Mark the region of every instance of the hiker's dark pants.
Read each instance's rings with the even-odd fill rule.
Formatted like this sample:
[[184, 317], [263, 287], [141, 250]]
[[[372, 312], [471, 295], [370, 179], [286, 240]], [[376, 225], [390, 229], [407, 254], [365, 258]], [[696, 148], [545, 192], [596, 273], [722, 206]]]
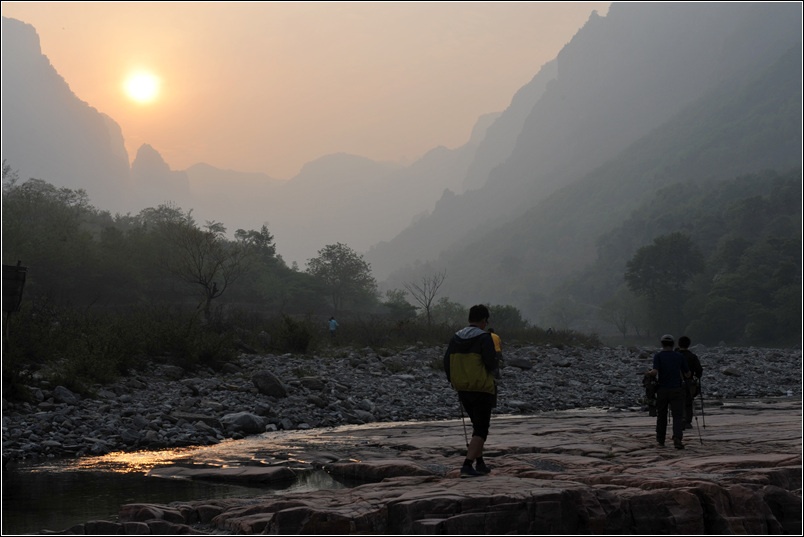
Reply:
[[664, 443], [666, 437], [668, 406], [672, 414], [672, 419], [673, 437], [680, 441], [683, 437], [684, 420], [683, 417], [685, 398], [685, 387], [673, 388], [675, 389], [659, 388], [657, 396], [657, 409], [656, 438], [659, 443]]
[[471, 421], [473, 430], [473, 436], [478, 436], [486, 440], [488, 435], [492, 410], [495, 403], [496, 395], [482, 392], [470, 392], [462, 391], [458, 392], [460, 401]]

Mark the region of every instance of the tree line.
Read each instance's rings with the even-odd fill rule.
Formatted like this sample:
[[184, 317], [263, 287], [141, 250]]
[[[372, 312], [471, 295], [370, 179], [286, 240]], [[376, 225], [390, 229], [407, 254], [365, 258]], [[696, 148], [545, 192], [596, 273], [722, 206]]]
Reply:
[[[169, 203], [143, 209], [138, 214], [113, 214], [93, 207], [85, 191], [60, 188], [40, 179], [19, 180], [18, 174], [3, 161], [2, 235], [4, 268], [18, 264], [27, 269], [20, 311], [9, 314], [4, 307], [4, 341], [3, 384], [11, 393], [35, 376], [48, 376], [50, 380], [86, 392], [88, 383], [108, 381], [157, 358], [185, 367], [218, 366], [242, 352], [274, 351], [303, 353], [327, 343], [324, 321], [332, 315], [340, 316], [339, 343], [367, 346], [408, 345], [412, 341], [444, 342], [453, 329], [465, 325], [468, 308], [438, 294], [447, 272], [435, 272], [380, 295], [369, 264], [345, 243], [325, 244], [301, 271], [295, 263], [290, 268], [277, 252], [275, 240], [266, 223], [259, 229], [237, 229], [230, 235], [223, 223], [211, 221], [199, 224], [190, 211]], [[533, 339], [541, 334], [513, 306], [489, 305], [501, 330]], [[578, 340], [584, 335], [569, 333], [552, 336]], [[595, 344], [594, 336], [584, 341]]]
[[691, 334], [696, 341], [713, 345], [723, 342], [732, 345], [771, 346], [794, 346], [802, 344], [802, 178], [800, 169], [782, 174], [772, 171], [738, 177], [732, 180], [709, 183], [681, 183], [663, 189], [648, 203], [634, 211], [630, 219], [600, 239], [598, 264], [574, 282], [576, 294], [586, 293], [589, 301], [601, 304], [597, 314], [625, 336], [630, 333], [653, 336], [666, 332]]

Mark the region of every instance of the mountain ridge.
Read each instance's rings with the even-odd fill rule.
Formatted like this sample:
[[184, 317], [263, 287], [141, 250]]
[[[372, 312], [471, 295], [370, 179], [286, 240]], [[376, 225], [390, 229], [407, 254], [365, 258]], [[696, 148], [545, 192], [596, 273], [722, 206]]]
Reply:
[[[559, 190], [507, 225], [493, 230], [478, 240], [443, 254], [450, 260], [440, 259], [437, 266], [461, 267], [470, 265], [470, 253], [482, 247], [492, 251], [485, 257], [508, 261], [495, 266], [498, 276], [506, 275], [520, 282], [510, 293], [496, 299], [518, 306], [531, 318], [537, 317], [546, 302], [544, 297], [528, 300], [516, 294], [544, 294], [597, 259], [596, 238], [627, 219], [631, 212], [651, 200], [656, 191], [677, 182], [724, 180], [773, 168], [784, 172], [801, 167], [800, 150], [802, 142], [800, 116], [801, 49], [793, 46], [776, 62], [741, 85], [730, 81], [693, 103], [678, 115], [584, 178]], [[469, 289], [487, 295], [494, 290], [494, 271], [481, 267], [471, 271], [451, 271], [451, 282], [445, 282], [445, 293], [459, 300], [470, 298], [462, 289]], [[777, 110], [778, 120], [763, 126], [768, 108]], [[772, 92], [762, 91], [772, 79], [772, 87], [780, 93], [785, 88], [784, 99]], [[559, 265], [545, 261], [545, 253], [561, 251], [561, 258], [548, 257]], [[727, 154], [734, 157], [723, 161], [723, 146], [733, 148]], [[764, 147], [780, 140], [784, 143], [768, 152]], [[797, 115], [783, 113], [797, 104], [800, 110]], [[529, 275], [517, 274], [516, 267], [528, 267]], [[594, 229], [598, 234], [584, 234], [583, 229]], [[725, 138], [723, 132], [729, 132], [732, 138]], [[686, 145], [679, 148], [678, 141], [684, 141]]]
[[[594, 16], [559, 54], [557, 59], [558, 77], [552, 81], [528, 117], [511, 156], [490, 175], [486, 185], [442, 206], [450, 214], [430, 215], [431, 223], [417, 222], [417, 229], [408, 229], [399, 236], [376, 247], [366, 256], [390, 280], [389, 287], [399, 284], [399, 268], [416, 260], [416, 252], [431, 252], [453, 248], [480, 230], [495, 227], [500, 220], [512, 220], [526, 212], [563, 184], [574, 182], [593, 170], [592, 164], [600, 166], [626, 148], [625, 137], [614, 150], [609, 139], [622, 119], [616, 113], [614, 123], [604, 122], [595, 133], [591, 130], [595, 123], [578, 123], [578, 127], [566, 127], [560, 132], [556, 127], [561, 112], [577, 116], [590, 109], [599, 114], [630, 108], [631, 103], [620, 95], [614, 96], [624, 104], [620, 108], [601, 105], [594, 107], [588, 103], [574, 107], [561, 101], [571, 100], [572, 92], [603, 93], [614, 76], [600, 81], [596, 72], [583, 69], [584, 65], [594, 64], [600, 54], [622, 64], [617, 69], [609, 68], [611, 72], [634, 70], [633, 75], [651, 79], [641, 84], [647, 86], [658, 84], [643, 67], [650, 64], [645, 58], [660, 58], [666, 55], [666, 48], [660, 41], [640, 46], [621, 44], [617, 52], [600, 52], [602, 35], [614, 34], [617, 39], [639, 13], [650, 13], [652, 24], [638, 30], [651, 36], [666, 35], [678, 46], [688, 47], [693, 40], [691, 35], [678, 36], [672, 27], [664, 27], [670, 19], [676, 21], [702, 13], [707, 13], [699, 22], [704, 41], [718, 43], [709, 51], [690, 48], [686, 56], [710, 55], [707, 60], [697, 59], [698, 64], [718, 67], [707, 78], [708, 82], [697, 81], [695, 86], [715, 88], [730, 76], [738, 77], [749, 68], [734, 60], [724, 67], [724, 52], [720, 44], [741, 39], [734, 33], [733, 26], [764, 27], [783, 21], [785, 31], [757, 37], [762, 45], [755, 48], [766, 52], [749, 62], [754, 68], [777, 58], [767, 51], [784, 50], [783, 44], [800, 43], [800, 11], [796, 25], [796, 8], [791, 6], [779, 13], [772, 6], [742, 7], [730, 11], [729, 7], [665, 6], [660, 7], [613, 4], [606, 18]], [[591, 157], [581, 152], [575, 159], [584, 162], [567, 165], [569, 171], [556, 169], [562, 159], [553, 155], [546, 162], [532, 163], [551, 146], [560, 149], [560, 144], [554, 140], [578, 131], [581, 125], [589, 125], [584, 134], [586, 146], [594, 146], [597, 141], [609, 144], [611, 153]], [[673, 114], [669, 109], [661, 111], [661, 119], [646, 123], [640, 136], [631, 135], [629, 144], [648, 134], [691, 102], [698, 93], [688, 92], [676, 97]], [[458, 226], [463, 232], [454, 232], [439, 246], [434, 239], [448, 222], [461, 222]], [[592, 48], [592, 55], [575, 64], [569, 62], [574, 56], [583, 55], [584, 46]], [[650, 95], [641, 99], [653, 99], [659, 106], [668, 107], [665, 95]], [[715, 19], [720, 33], [711, 32], [700, 22]], [[625, 52], [636, 49], [642, 63], [632, 64]], [[667, 77], [664, 64], [657, 64], [652, 71], [659, 71], [661, 81]], [[685, 66], [678, 58], [673, 58], [674, 72]], [[438, 255], [420, 258], [421, 262], [434, 262]], [[702, 70], [697, 65], [691, 72], [698, 73]], [[607, 97], [597, 97], [598, 102], [606, 102]], [[452, 285], [446, 284], [450, 293], [455, 290]], [[398, 271], [393, 278], [389, 269]], [[669, 9], [674, 18], [665, 16]], [[589, 79], [582, 78], [583, 73], [588, 73]], [[571, 160], [575, 152], [567, 152]], [[613, 85], [608, 92], [619, 88]], [[606, 24], [612, 27], [604, 32]]]
[[[146, 149], [140, 163], [121, 175], [120, 183], [136, 190], [147, 179], [158, 185], [175, 180], [186, 185], [170, 195], [204, 219], [222, 222], [229, 229], [257, 229], [265, 223], [276, 239], [279, 254], [301, 264], [327, 244], [343, 241], [364, 255], [384, 289], [399, 288], [430, 270], [448, 270], [442, 294], [466, 303], [511, 303], [535, 319], [555, 290], [586, 266], [596, 263], [596, 239], [628, 217], [628, 210], [647, 202], [657, 190], [684, 179], [726, 179], [764, 167], [786, 169], [801, 164], [801, 7], [784, 4], [647, 5], [614, 3], [605, 18], [594, 13], [553, 61], [545, 63], [530, 82], [515, 93], [506, 111], [479, 117], [467, 143], [455, 149], [435, 147], [407, 167], [346, 154], [325, 155], [308, 163], [292, 180], [278, 181], [265, 174], [220, 170], [202, 162], [183, 170], [171, 170], [154, 148]], [[122, 134], [112, 119], [99, 114], [108, 154], [119, 160]], [[44, 63], [57, 75], [39, 49], [39, 57], [27, 54], [28, 61]], [[4, 94], [8, 85], [4, 33]], [[29, 33], [16, 46], [33, 46]], [[70, 88], [61, 78], [61, 93]]]
[[[2, 16], [2, 71], [3, 89], [2, 112], [3, 134], [3, 158], [24, 176], [59, 182], [60, 186], [87, 191], [95, 202], [116, 210], [125, 208], [125, 200], [130, 188], [129, 162], [120, 127], [114, 120], [75, 96], [67, 83], [42, 53], [38, 35], [32, 25]], [[67, 126], [79, 129], [82, 136], [74, 136]]]

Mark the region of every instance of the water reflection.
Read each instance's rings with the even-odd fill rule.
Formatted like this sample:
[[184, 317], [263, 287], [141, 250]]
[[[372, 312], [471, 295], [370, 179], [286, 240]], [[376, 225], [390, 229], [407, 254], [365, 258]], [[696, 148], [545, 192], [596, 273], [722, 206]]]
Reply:
[[[215, 445], [151, 451], [117, 452], [101, 456], [11, 465], [3, 471], [3, 498], [2, 535], [36, 533], [43, 530], [60, 531], [91, 520], [116, 520], [121, 506], [128, 503], [147, 503], [168, 504], [175, 501], [188, 501], [237, 497], [242, 498], [343, 488], [346, 484], [333, 480], [321, 467], [330, 462], [349, 460], [357, 463], [359, 451], [367, 448], [383, 450], [382, 443], [356, 437], [355, 431], [369, 431], [381, 438], [398, 434], [399, 429], [422, 422], [395, 422], [345, 426], [307, 431], [278, 431], [237, 440], [227, 440]], [[293, 482], [259, 483], [231, 483], [182, 479], [167, 479], [147, 475], [154, 469], [176, 466], [197, 469], [224, 469], [241, 466], [283, 466], [293, 469], [298, 477]], [[430, 423], [430, 427], [438, 427], [439, 423]]]
[[265, 489], [180, 480], [170, 480], [146, 477], [142, 474], [94, 472], [63, 472], [55, 473], [43, 472], [25, 473], [13, 470], [3, 472], [3, 504], [2, 535], [33, 533], [43, 530], [60, 531], [91, 520], [106, 520], [115, 521], [121, 505], [128, 503], [168, 503], [179, 500], [184, 501], [205, 498], [250, 497], [266, 494]]
[[155, 451], [115, 452], [100, 456], [71, 459], [40, 463], [34, 466], [21, 466], [20, 468], [34, 473], [45, 472], [61, 472], [88, 471], [120, 473], [146, 473], [155, 467], [171, 465], [178, 461], [191, 457], [200, 448], [180, 448]]
[[[271, 449], [271, 457], [259, 452], [259, 448], [266, 448], [264, 439], [257, 438], [227, 442], [214, 446], [132, 452], [116, 452], [101, 456], [51, 461], [28, 465], [12, 465], [3, 471], [2, 482], [3, 490], [2, 535], [32, 534], [42, 531], [63, 531], [75, 525], [93, 520], [116, 521], [121, 506], [128, 503], [147, 503], [168, 504], [172, 502], [227, 498], [244, 498], [328, 489], [344, 488], [344, 484], [334, 480], [324, 471], [303, 463], [301, 450], [283, 450], [279, 455]], [[152, 477], [148, 475], [155, 468], [175, 466], [198, 468], [226, 468], [245, 465], [303, 467], [296, 480], [277, 483], [231, 483]]]

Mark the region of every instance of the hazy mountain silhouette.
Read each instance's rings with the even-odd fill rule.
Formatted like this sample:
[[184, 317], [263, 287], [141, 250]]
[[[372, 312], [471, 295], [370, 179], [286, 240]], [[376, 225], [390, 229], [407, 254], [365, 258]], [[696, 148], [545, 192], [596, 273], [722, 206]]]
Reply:
[[13, 19], [2, 17], [2, 155], [12, 169], [18, 171], [21, 179], [38, 178], [63, 187], [86, 190], [93, 204], [104, 209], [119, 211], [126, 209], [129, 184], [129, 162], [120, 127], [109, 117], [79, 99], [42, 53], [37, 33], [32, 26]]
[[191, 206], [190, 184], [187, 173], [183, 171], [172, 171], [159, 153], [150, 144], [143, 144], [139, 149], [131, 167], [132, 189], [132, 201], [135, 207], [155, 207], [163, 203], [171, 202], [183, 207]]
[[[597, 261], [599, 237], [623, 223], [635, 211], [647, 212], [646, 204], [655, 202], [656, 193], [670, 184], [730, 180], [736, 177], [769, 169], [784, 171], [801, 167], [801, 47], [796, 46], [765, 70], [759, 70], [748, 81], [727, 83], [691, 104], [671, 120], [630, 146], [616, 157], [574, 183], [556, 191], [521, 216], [504, 225], [475, 236], [444, 254], [437, 264], [449, 268], [449, 277], [443, 291], [456, 300], [469, 300], [473, 296], [493, 297], [495, 302], [518, 305], [531, 319], [536, 317], [553, 290]], [[679, 214], [677, 222], [662, 222], [638, 235], [645, 242], [618, 245], [619, 264], [614, 274], [601, 275], [600, 279], [622, 282], [625, 264], [636, 249], [651, 242], [659, 231], [685, 229], [684, 215]], [[666, 199], [666, 205], [671, 206], [684, 200]], [[409, 277], [402, 272], [396, 276], [397, 280]], [[613, 294], [616, 285], [607, 287]]]
[[[698, 175], [719, 176], [724, 179], [762, 167], [800, 165], [801, 127], [801, 65], [792, 64], [792, 81], [781, 87], [761, 73], [792, 48], [801, 48], [801, 9], [795, 4], [679, 4], [630, 3], [612, 5], [606, 18], [594, 15], [557, 57], [557, 74], [529, 112], [509, 158], [491, 171], [485, 186], [458, 196], [443, 196], [432, 213], [391, 240], [373, 247], [365, 256], [382, 280], [396, 269], [385, 285], [399, 288], [401, 283], [415, 277], [417, 260], [448, 271], [442, 293], [458, 301], [508, 303], [519, 306], [531, 316], [538, 313], [539, 297], [594, 259], [594, 239], [657, 188]], [[777, 109], [778, 102], [768, 101], [766, 109], [739, 92], [760, 83], [759, 95], [777, 93], [785, 108]], [[662, 143], [648, 141], [665, 131]]]
[[469, 143], [457, 150], [435, 148], [410, 167], [375, 162], [362, 157], [341, 154], [324, 156], [304, 166], [297, 176], [288, 181], [279, 181], [265, 174], [223, 170], [201, 162], [184, 170], [172, 170], [156, 148], [144, 143], [130, 166], [119, 125], [77, 98], [41, 51], [38, 35], [32, 26], [3, 16], [3, 157], [22, 179], [38, 177], [60, 187], [86, 189], [94, 206], [114, 212], [133, 213], [168, 202], [192, 212], [197, 222], [215, 221], [223, 223], [231, 234], [237, 229], [258, 229], [266, 223], [277, 240], [278, 252], [289, 261], [304, 262], [326, 245], [343, 241], [359, 251], [400, 232], [417, 216], [428, 212], [446, 188], [460, 192], [472, 151], [495, 116], [481, 117]]
[[259, 230], [269, 219], [266, 214], [266, 207], [283, 182], [266, 174], [257, 172], [244, 172], [220, 169], [204, 163], [192, 165], [186, 171], [190, 186], [190, 201], [182, 207], [193, 209], [193, 215], [199, 223], [214, 221], [224, 223], [230, 235], [238, 229], [250, 229]]
[[75, 97], [41, 52], [34, 29], [3, 17], [3, 156], [22, 178], [36, 176], [59, 186], [87, 189], [96, 207], [116, 209], [111, 191], [126, 192], [129, 200], [154, 206], [170, 197], [184, 209], [192, 209], [196, 219], [220, 221], [231, 231], [268, 225], [282, 257], [302, 264], [327, 244], [342, 242], [363, 253], [384, 288], [398, 288], [426, 270], [445, 268], [448, 276], [439, 295], [465, 303], [513, 304], [534, 320], [554, 289], [596, 262], [598, 239], [627, 220], [632, 211], [653, 201], [657, 191], [677, 182], [723, 180], [768, 168], [783, 170], [801, 166], [801, 8], [794, 3], [614, 3], [605, 18], [593, 14], [561, 52], [516, 93], [505, 112], [480, 117], [468, 143], [457, 149], [435, 148], [409, 166], [381, 163], [353, 155], [327, 155], [307, 164], [295, 178], [283, 183], [264, 174], [221, 170], [202, 163], [174, 172], [151, 146], [141, 148], [129, 174], [119, 126]]
[[467, 169], [472, 154], [470, 149], [450, 150], [442, 147], [434, 149], [409, 167], [377, 162], [361, 157], [344, 154], [328, 155], [305, 165], [299, 174], [281, 187], [273, 203], [266, 206], [266, 212], [271, 218], [270, 228], [274, 233], [282, 255], [303, 264], [327, 244], [344, 242], [357, 251], [363, 251], [379, 241], [398, 233], [411, 223], [414, 217], [431, 211], [435, 201], [446, 188], [459, 188]]
[[557, 74], [556, 61], [552, 60], [543, 66], [529, 83], [519, 90], [513, 97], [510, 105], [503, 113], [495, 114], [496, 118], [486, 129], [485, 136], [481, 139], [476, 140], [478, 147], [472, 163], [464, 181], [464, 189], [470, 190], [482, 187], [495, 167], [507, 160], [510, 156], [530, 112], [544, 93], [549, 82], [555, 79]]

